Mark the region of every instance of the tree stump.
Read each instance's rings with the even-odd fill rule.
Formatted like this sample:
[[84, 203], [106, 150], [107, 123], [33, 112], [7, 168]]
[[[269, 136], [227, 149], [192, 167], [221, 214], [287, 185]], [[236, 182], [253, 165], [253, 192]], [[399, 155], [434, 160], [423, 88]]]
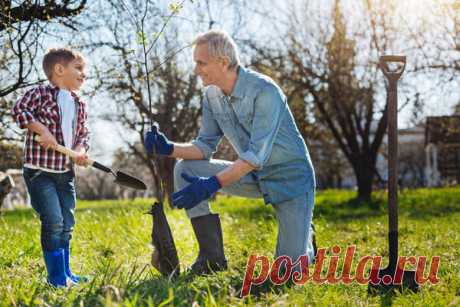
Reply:
[[5, 198], [15, 185], [14, 186], [14, 182], [11, 176], [6, 174], [7, 173], [0, 172], [0, 209], [2, 205]]

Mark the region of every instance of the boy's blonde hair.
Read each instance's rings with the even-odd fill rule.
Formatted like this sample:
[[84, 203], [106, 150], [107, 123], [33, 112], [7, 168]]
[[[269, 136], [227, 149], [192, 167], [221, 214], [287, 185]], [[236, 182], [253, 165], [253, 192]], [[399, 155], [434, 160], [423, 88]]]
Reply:
[[71, 50], [67, 48], [52, 48], [47, 51], [43, 59], [42, 66], [45, 73], [48, 79], [51, 80], [52, 78], [54, 68], [56, 64], [61, 64], [65, 66], [74, 60], [77, 59], [84, 61], [84, 57], [78, 52]]

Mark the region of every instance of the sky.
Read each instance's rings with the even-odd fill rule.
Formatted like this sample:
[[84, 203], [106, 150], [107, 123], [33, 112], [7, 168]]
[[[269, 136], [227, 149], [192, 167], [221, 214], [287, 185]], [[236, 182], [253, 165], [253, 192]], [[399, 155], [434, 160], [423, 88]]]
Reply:
[[[223, 29], [232, 34], [237, 42], [248, 38], [266, 40], [271, 34], [286, 28], [287, 21], [283, 14], [291, 10], [302, 10], [301, 0], [285, 1], [266, 0], [258, 1], [249, 1], [237, 0], [242, 3], [247, 2], [243, 11], [243, 15], [250, 18], [239, 19], [229, 1], [197, 1], [186, 1], [184, 7], [180, 12], [177, 24], [180, 34], [180, 39], [184, 41], [191, 41], [196, 34], [207, 29], [209, 25], [209, 13], [215, 22], [213, 27]], [[92, 132], [92, 155], [105, 163], [110, 163], [114, 151], [124, 146], [120, 134], [125, 138], [137, 137], [128, 131], [124, 131], [120, 125], [112, 122], [101, 120], [97, 115], [101, 112], [111, 107], [109, 98], [102, 92], [88, 100], [91, 111], [90, 122], [90, 128]], [[427, 93], [422, 97], [425, 101], [424, 115], [446, 115], [451, 114], [453, 105], [460, 101], [460, 79], [446, 85], [442, 89], [433, 85], [433, 76], [414, 78], [403, 74], [401, 82], [410, 82]], [[417, 26], [421, 17], [427, 17], [432, 13], [431, 6], [435, 0], [406, 0], [399, 2], [396, 13], [401, 23], [404, 22], [413, 27]], [[403, 109], [399, 115], [399, 125], [404, 128], [412, 125], [410, 109]], [[192, 50], [188, 48], [182, 52], [181, 56], [186, 62], [186, 66], [191, 72], [193, 68], [192, 57]], [[99, 65], [101, 60], [101, 54], [96, 52], [87, 57], [88, 66]], [[356, 9], [360, 2], [356, 0], [343, 1], [346, 16], [347, 12]], [[320, 1], [310, 1], [312, 5], [321, 6], [323, 11], [327, 11], [331, 4], [331, 0], [324, 0]], [[53, 38], [45, 40], [44, 49], [59, 46], [62, 42]], [[166, 10], [171, 1], [160, 1]], [[104, 35], [101, 31], [85, 35]], [[413, 62], [408, 57], [408, 70]], [[100, 15], [100, 11], [94, 10], [91, 14]], [[92, 86], [90, 80], [83, 90]], [[244, 65], [245, 61], [244, 53], [241, 58]], [[400, 50], [393, 50], [396, 54]], [[99, 1], [89, 2], [94, 4]]]

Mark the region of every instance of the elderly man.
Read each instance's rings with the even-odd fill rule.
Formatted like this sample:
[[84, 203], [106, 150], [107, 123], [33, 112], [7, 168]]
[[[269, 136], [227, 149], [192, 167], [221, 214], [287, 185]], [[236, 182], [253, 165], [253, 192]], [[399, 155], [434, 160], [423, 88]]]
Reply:
[[[197, 37], [194, 44], [195, 73], [201, 78], [204, 85], [208, 86], [202, 103], [202, 114], [201, 125], [197, 138], [189, 144], [173, 143], [154, 127], [146, 134], [145, 147], [146, 151], [181, 159], [176, 163], [174, 171], [175, 192], [172, 197], [174, 206], [185, 209], [191, 221], [199, 246], [199, 254], [191, 269], [196, 273], [203, 274], [227, 268], [227, 261], [224, 253], [221, 224], [218, 214], [211, 214], [208, 199], [219, 190], [229, 194], [253, 198], [263, 198], [266, 204], [270, 204], [274, 207], [278, 223], [278, 236], [275, 256], [288, 255], [295, 261], [302, 255], [308, 255], [310, 264], [314, 259], [311, 225], [315, 186], [314, 171], [306, 145], [298, 130], [282, 90], [268, 77], [244, 67], [240, 63], [237, 47], [234, 42], [224, 31], [210, 31]], [[225, 135], [239, 156], [235, 162], [211, 159], [221, 139]]]

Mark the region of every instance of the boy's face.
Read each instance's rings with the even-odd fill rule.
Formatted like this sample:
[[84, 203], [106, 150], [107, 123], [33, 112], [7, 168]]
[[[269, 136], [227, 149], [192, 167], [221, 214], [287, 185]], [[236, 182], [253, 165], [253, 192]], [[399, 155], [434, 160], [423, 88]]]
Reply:
[[62, 86], [71, 91], [75, 91], [80, 89], [84, 82], [85, 78], [85, 63], [82, 59], [78, 58], [73, 60], [66, 65], [56, 64], [55, 69], [55, 76], [57, 81], [62, 84]]

